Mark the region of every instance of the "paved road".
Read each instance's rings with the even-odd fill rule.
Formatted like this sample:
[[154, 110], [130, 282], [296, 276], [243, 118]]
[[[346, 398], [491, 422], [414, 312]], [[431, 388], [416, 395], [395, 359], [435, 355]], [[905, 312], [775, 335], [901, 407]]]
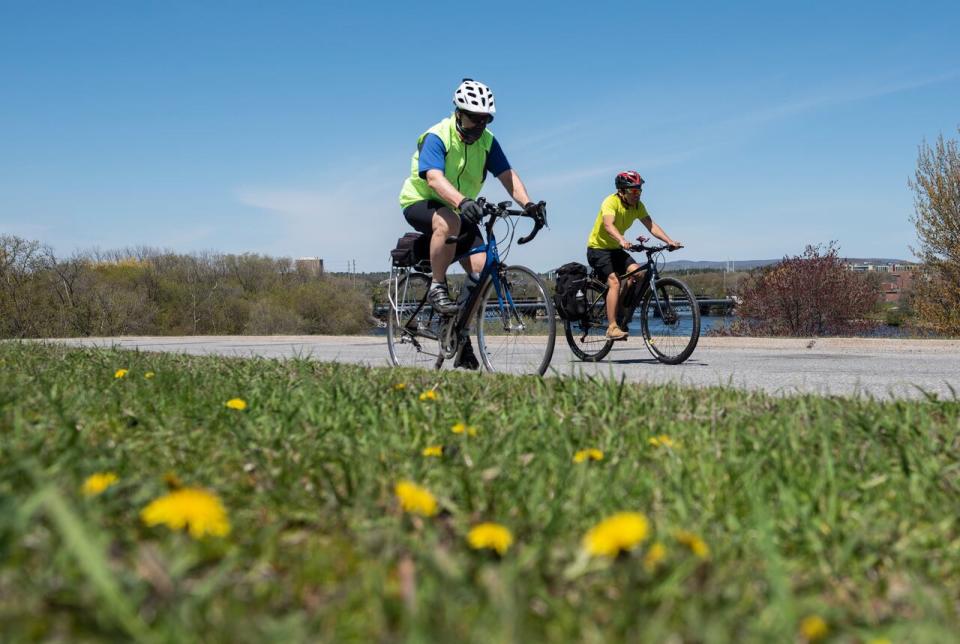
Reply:
[[[809, 393], [871, 396], [877, 398], [918, 398], [925, 392], [952, 399], [954, 390], [960, 393], [960, 341], [928, 340], [703, 338], [691, 358], [680, 366], [666, 366], [654, 361], [638, 339], [620, 344], [603, 363], [585, 364], [574, 359], [561, 335], [558, 341], [551, 368], [557, 375], [601, 375], [647, 383], [675, 382], [695, 386], [726, 385], [781, 394]], [[385, 338], [358, 336], [197, 336], [193, 337], [127, 337], [54, 340], [74, 346], [115, 346], [139, 350], [278, 358], [302, 356], [319, 360], [348, 362], [379, 366], [388, 365]]]

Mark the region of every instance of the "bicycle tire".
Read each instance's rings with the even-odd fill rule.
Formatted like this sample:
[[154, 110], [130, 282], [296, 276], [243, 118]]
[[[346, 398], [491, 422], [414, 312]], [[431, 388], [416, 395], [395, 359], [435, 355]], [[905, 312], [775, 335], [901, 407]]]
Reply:
[[409, 367], [432, 368], [439, 354], [438, 333], [439, 319], [427, 301], [427, 295], [431, 281], [428, 276], [420, 273], [410, 273], [397, 282], [395, 305], [388, 311], [387, 330], [388, 350], [392, 365], [400, 367]]
[[499, 298], [492, 277], [482, 287], [475, 314], [476, 332], [478, 353], [485, 368], [491, 372], [501, 372], [543, 375], [549, 366], [554, 350], [556, 335], [556, 323], [553, 305], [544, 282], [531, 270], [522, 266], [502, 266], [499, 275], [501, 290]]
[[614, 341], [607, 338], [608, 320], [606, 312], [606, 302], [603, 296], [606, 288], [602, 290], [594, 284], [588, 283], [583, 289], [587, 304], [587, 310], [583, 318], [579, 320], [564, 320], [564, 330], [568, 345], [575, 356], [585, 362], [597, 362], [605, 358], [613, 347]]
[[698, 303], [687, 285], [673, 278], [658, 279], [656, 285], [657, 300], [651, 289], [646, 293], [641, 304], [641, 333], [648, 351], [660, 362], [672, 365], [680, 364], [692, 354], [698, 342], [700, 331], [700, 315]]

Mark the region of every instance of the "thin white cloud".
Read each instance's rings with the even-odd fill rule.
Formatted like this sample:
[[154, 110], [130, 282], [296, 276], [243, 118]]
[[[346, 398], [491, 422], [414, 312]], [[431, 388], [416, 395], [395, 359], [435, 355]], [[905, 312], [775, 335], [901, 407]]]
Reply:
[[408, 229], [397, 202], [399, 182], [385, 182], [371, 184], [356, 180], [343, 181], [335, 180], [326, 185], [296, 188], [245, 187], [235, 190], [235, 197], [240, 203], [263, 211], [274, 217], [280, 231], [271, 247], [272, 251], [284, 255], [299, 255], [320, 256], [333, 264], [356, 258], [358, 270], [383, 270], [387, 267], [386, 256], [398, 236]]
[[763, 108], [729, 119], [718, 124], [718, 130], [739, 125], [758, 125], [827, 107], [883, 97], [946, 82], [960, 78], [960, 71], [952, 71], [934, 76], [896, 83], [884, 83], [867, 86], [862, 84], [852, 83], [834, 90], [812, 95], [784, 103]]
[[647, 169], [672, 165], [682, 163], [695, 157], [701, 152], [703, 148], [691, 148], [691, 149], [655, 156], [634, 158], [628, 162], [615, 165], [606, 163], [578, 168], [564, 172], [542, 174], [532, 176], [528, 181], [525, 177], [524, 182], [535, 186], [539, 190], [543, 190], [562, 187], [567, 188], [573, 187], [587, 180], [593, 179], [599, 176], [612, 176], [628, 167], [640, 169], [641, 173]]
[[574, 133], [582, 133], [584, 128], [590, 121], [582, 119], [552, 128], [546, 129], [510, 140], [510, 151], [533, 149], [541, 151], [548, 147], [553, 147], [569, 139], [568, 135]]

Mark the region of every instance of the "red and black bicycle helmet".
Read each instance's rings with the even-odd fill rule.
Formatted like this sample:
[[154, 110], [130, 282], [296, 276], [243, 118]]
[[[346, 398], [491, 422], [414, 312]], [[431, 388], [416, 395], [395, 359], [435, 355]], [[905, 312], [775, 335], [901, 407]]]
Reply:
[[640, 174], [635, 171], [631, 170], [619, 173], [615, 179], [615, 185], [618, 190], [633, 189], [640, 189], [644, 181]]

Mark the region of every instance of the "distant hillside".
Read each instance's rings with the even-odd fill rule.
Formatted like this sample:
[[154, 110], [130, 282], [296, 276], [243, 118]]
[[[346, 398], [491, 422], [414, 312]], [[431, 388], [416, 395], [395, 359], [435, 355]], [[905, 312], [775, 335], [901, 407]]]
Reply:
[[[689, 260], [667, 261], [665, 267], [665, 271], [704, 270], [723, 270], [729, 265], [732, 270], [746, 270], [778, 263], [782, 258], [776, 259], [743, 260], [719, 261], [693, 261]], [[842, 258], [844, 262], [861, 264], [863, 263], [878, 264], [901, 263], [911, 263], [906, 260], [900, 259], [878, 258]]]
[[721, 261], [696, 261], [688, 260], [668, 261], [665, 266], [665, 270], [670, 271], [695, 270], [724, 270], [729, 264], [732, 270], [747, 270], [758, 267], [777, 263], [781, 259], [770, 259], [766, 260], [737, 260], [729, 262]]

